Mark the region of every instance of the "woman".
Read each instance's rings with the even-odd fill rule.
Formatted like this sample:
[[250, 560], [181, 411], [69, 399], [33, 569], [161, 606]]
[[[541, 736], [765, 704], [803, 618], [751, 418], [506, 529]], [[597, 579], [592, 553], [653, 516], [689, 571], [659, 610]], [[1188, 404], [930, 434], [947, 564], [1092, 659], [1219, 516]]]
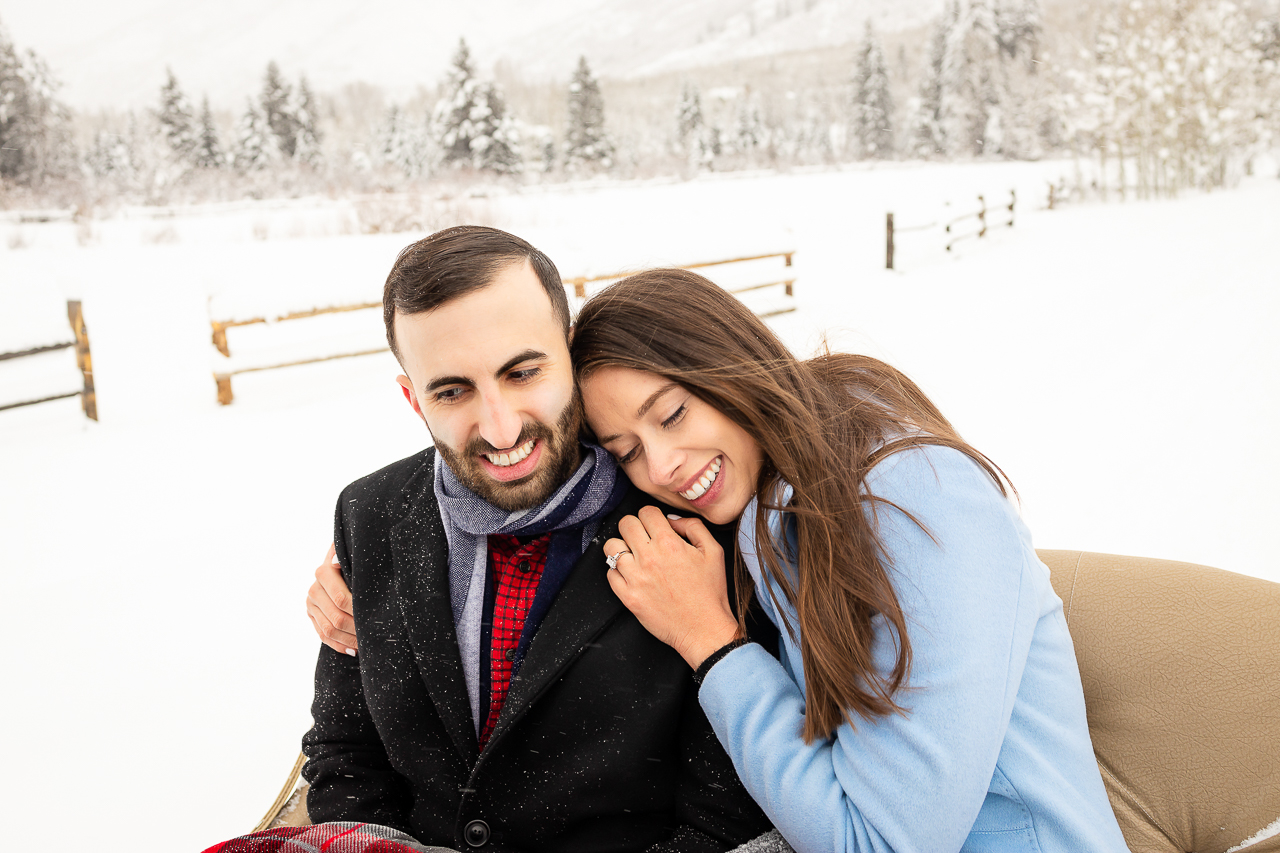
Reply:
[[699, 520], [671, 518], [650, 507], [619, 525], [623, 540], [606, 541], [612, 588], [648, 629], [683, 655], [701, 682], [700, 701], [747, 788], [797, 851], [881, 850], [1118, 851], [1126, 849], [1093, 758], [1076, 662], [1062, 609], [993, 464], [965, 442], [916, 386], [892, 368], [867, 357], [830, 354], [799, 362], [758, 318], [725, 291], [686, 270], [654, 270], [625, 279], [588, 301], [576, 321], [571, 350], [589, 425], [637, 487], [666, 503], [720, 524], [739, 518], [739, 591], [753, 589], [782, 634], [780, 656], [743, 640], [744, 599], [731, 606], [725, 594], [723, 555]]

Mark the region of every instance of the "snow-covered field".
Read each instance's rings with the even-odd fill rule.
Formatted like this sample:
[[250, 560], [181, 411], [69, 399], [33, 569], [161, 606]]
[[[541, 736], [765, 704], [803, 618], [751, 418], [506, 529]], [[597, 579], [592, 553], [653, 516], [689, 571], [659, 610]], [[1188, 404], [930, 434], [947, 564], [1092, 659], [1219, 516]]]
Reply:
[[[74, 399], [0, 413], [0, 519], [5, 631], [0, 722], [10, 740], [1, 794], [11, 849], [75, 848], [129, 822], [136, 833], [115, 849], [133, 851], [197, 850], [253, 826], [276, 793], [307, 725], [315, 641], [302, 606], [303, 593], [329, 539], [334, 498], [348, 481], [423, 447], [429, 436], [401, 399], [390, 354], [237, 376], [233, 406], [217, 407], [211, 373], [227, 362], [211, 350], [208, 322], [375, 298], [397, 250], [420, 235], [350, 236], [347, 209], [334, 203], [329, 211], [287, 204], [251, 214], [270, 228], [244, 227], [245, 213], [179, 215], [160, 232], [149, 218], [78, 226], [1, 224], [0, 256], [0, 353], [67, 335], [57, 316], [66, 297], [83, 299], [95, 363], [101, 423], [85, 422]], [[966, 437], [1011, 475], [1038, 545], [1196, 561], [1280, 581], [1270, 534], [1280, 513], [1280, 456], [1272, 437], [1280, 417], [1280, 242], [1280, 180], [1255, 178], [1235, 190], [1171, 201], [1045, 206], [1047, 182], [1071, 173], [1071, 163], [922, 165], [704, 178], [688, 182], [608, 183], [491, 194], [474, 209], [547, 250], [566, 277], [786, 249], [796, 249], [796, 311], [769, 321], [799, 352], [811, 353], [821, 340], [882, 356], [918, 379]], [[230, 345], [240, 363], [341, 338], [340, 349], [379, 344], [376, 311], [348, 319], [232, 329]], [[899, 234], [896, 271], [884, 270], [884, 215], [891, 210], [902, 228], [969, 212], [978, 193], [1002, 204], [1018, 190], [1017, 224], [945, 251], [939, 229]], [[71, 366], [65, 358], [41, 369], [64, 384]], [[0, 361], [0, 395], [20, 381]], [[763, 309], [787, 300], [765, 291], [752, 297]]]

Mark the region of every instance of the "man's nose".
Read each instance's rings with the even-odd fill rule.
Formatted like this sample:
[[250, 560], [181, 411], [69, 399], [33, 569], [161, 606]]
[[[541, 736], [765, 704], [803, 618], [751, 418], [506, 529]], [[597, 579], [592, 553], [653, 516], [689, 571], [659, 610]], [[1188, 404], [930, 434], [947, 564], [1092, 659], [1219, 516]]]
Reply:
[[512, 448], [518, 440], [523, 427], [523, 420], [513, 402], [500, 392], [494, 391], [483, 395], [479, 426], [480, 436], [497, 450], [506, 450]]

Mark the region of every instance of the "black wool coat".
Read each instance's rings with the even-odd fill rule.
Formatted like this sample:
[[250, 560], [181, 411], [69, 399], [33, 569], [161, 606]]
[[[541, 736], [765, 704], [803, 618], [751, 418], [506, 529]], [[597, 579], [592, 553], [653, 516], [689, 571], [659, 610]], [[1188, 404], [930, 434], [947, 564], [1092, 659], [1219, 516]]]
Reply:
[[[433, 489], [433, 448], [351, 483], [341, 494], [336, 513], [335, 547], [352, 594], [359, 654], [353, 658], [322, 646], [315, 676], [314, 725], [304, 738], [305, 777], [311, 784], [307, 805], [312, 821], [358, 820], [395, 827], [428, 844], [465, 850], [588, 853], [616, 851], [724, 851], [768, 830], [767, 820], [742, 786], [699, 705], [689, 667], [676, 652], [649, 634], [611, 591], [601, 544], [617, 533], [618, 520], [653, 501], [634, 488], [602, 523], [596, 538], [564, 584], [530, 644], [521, 669], [513, 680], [499, 721], [483, 752], [478, 750], [450, 604], [446, 538]], [[716, 531], [732, 556], [732, 530]]]

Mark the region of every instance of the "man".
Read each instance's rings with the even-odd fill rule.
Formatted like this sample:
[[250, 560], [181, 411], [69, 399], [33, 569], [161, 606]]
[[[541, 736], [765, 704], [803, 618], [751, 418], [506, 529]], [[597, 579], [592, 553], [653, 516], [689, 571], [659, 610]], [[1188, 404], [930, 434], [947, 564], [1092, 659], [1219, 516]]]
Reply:
[[[547, 257], [517, 237], [489, 228], [461, 227], [439, 232], [404, 249], [387, 279], [383, 304], [389, 342], [406, 374], [398, 378], [408, 402], [428, 427], [436, 446], [348, 485], [339, 499], [335, 528], [336, 561], [352, 594], [357, 655], [322, 647], [317, 668], [312, 730], [303, 738], [312, 821], [363, 821], [406, 832], [424, 844], [503, 851], [725, 850], [761, 834], [769, 824], [742, 787], [698, 704], [689, 669], [674, 651], [648, 634], [609, 589], [601, 543], [616, 535], [617, 521], [650, 501], [626, 482], [606, 452], [578, 441], [582, 413], [566, 348], [570, 313], [559, 275]], [[332, 622], [312, 605], [318, 628]]]

